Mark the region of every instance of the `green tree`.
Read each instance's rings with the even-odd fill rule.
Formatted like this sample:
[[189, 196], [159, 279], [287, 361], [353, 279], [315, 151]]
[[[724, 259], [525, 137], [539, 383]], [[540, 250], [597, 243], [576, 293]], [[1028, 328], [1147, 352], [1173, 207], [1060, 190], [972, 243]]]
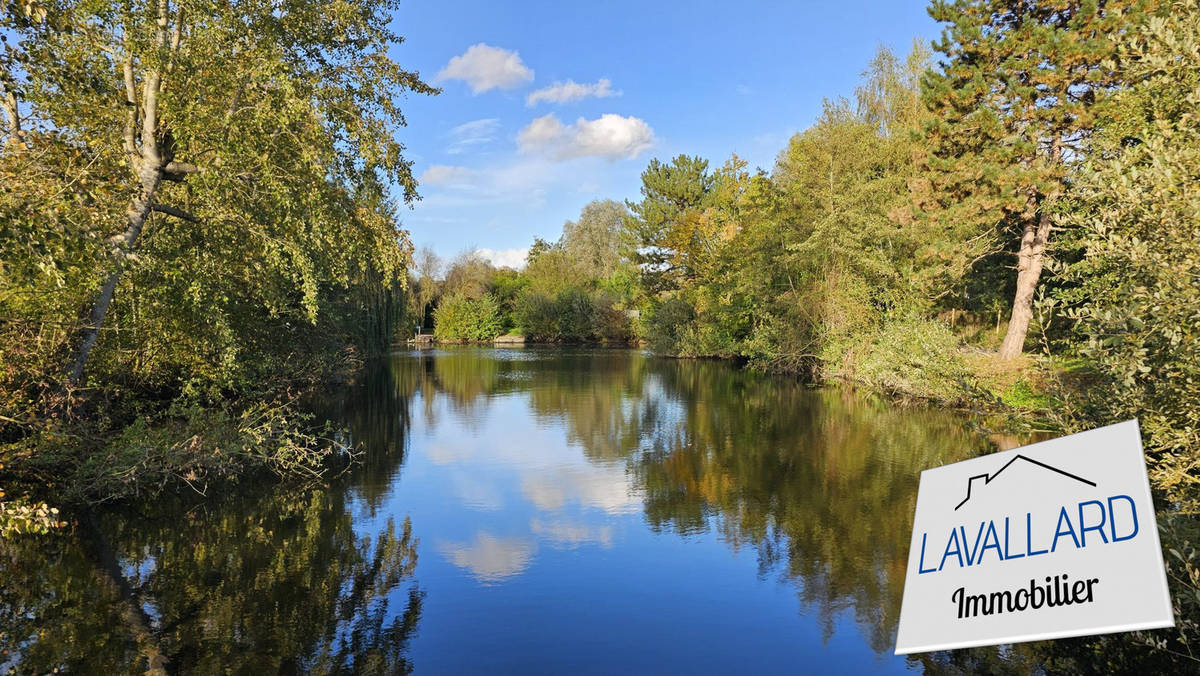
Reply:
[[1105, 387], [1093, 390], [1106, 422], [1139, 417], [1152, 457], [1151, 473], [1156, 485], [1167, 490], [1170, 501], [1200, 514], [1200, 330], [1200, 191], [1195, 189], [1200, 175], [1200, 116], [1196, 114], [1195, 99], [1200, 90], [1200, 5], [1193, 0], [1173, 4], [1170, 14], [1156, 18], [1122, 41], [1120, 54], [1129, 86], [1112, 97], [1104, 132], [1098, 136], [1091, 156], [1079, 173], [1076, 206], [1060, 220], [1080, 234], [1083, 256], [1063, 270], [1066, 283], [1059, 293], [1074, 321], [1081, 352], [1105, 375]]
[[1102, 132], [1094, 139], [1090, 155], [1078, 173], [1075, 200], [1059, 222], [1077, 236], [1082, 254], [1064, 269], [1054, 300], [1065, 307], [1074, 329], [1067, 344], [1092, 370], [1083, 399], [1084, 415], [1074, 423], [1081, 429], [1137, 417], [1141, 426], [1152, 484], [1162, 493], [1160, 521], [1177, 622], [1175, 629], [1090, 639], [1068, 651], [1077, 662], [1069, 668], [1079, 671], [1168, 671], [1183, 663], [1195, 666], [1194, 646], [1200, 635], [1200, 552], [1196, 547], [1200, 509], [1200, 225], [1200, 121], [1195, 104], [1200, 100], [1200, 1], [1182, 0], [1166, 4], [1142, 25], [1131, 27], [1116, 44], [1125, 84], [1102, 109]]
[[[303, 290], [303, 306], [310, 318], [318, 312], [316, 266], [296, 235], [317, 251], [331, 234], [345, 247], [357, 243], [394, 248], [395, 229], [390, 221], [371, 223], [349, 208], [329, 209], [339, 198], [352, 196], [381, 179], [398, 184], [406, 201], [415, 198], [415, 181], [394, 134], [404, 121], [393, 101], [402, 91], [433, 92], [412, 73], [401, 70], [385, 53], [399, 38], [387, 28], [389, 13], [383, 6], [362, 11], [348, 4], [335, 12], [318, 3], [299, 3], [282, 12], [247, 2], [222, 6], [181, 2], [46, 5], [43, 20], [9, 23], [22, 37], [28, 83], [6, 97], [24, 97], [34, 119], [45, 127], [66, 130], [102, 163], [127, 167], [125, 222], [100, 227], [112, 251], [97, 273], [94, 303], [73, 347], [67, 384], [78, 385], [106, 320], [124, 270], [135, 266], [143, 232], [153, 215], [197, 225], [211, 241], [236, 232], [244, 238], [265, 223], [273, 224], [264, 262], [289, 268]], [[403, 256], [374, 257], [392, 278]], [[296, 193], [296, 185], [321, 186], [294, 202], [274, 194]], [[344, 219], [344, 227], [317, 220], [326, 215]], [[300, 210], [317, 206], [316, 199], [324, 203], [306, 219]], [[306, 29], [319, 23], [331, 29], [317, 33]], [[214, 60], [228, 64], [224, 69], [207, 68]]]
[[[293, 2], [283, 6], [191, 0], [140, 2], [12, 2], [0, 14], [0, 31], [7, 37], [0, 72], [6, 139], [0, 151], [0, 266], [0, 443], [0, 460], [70, 450], [76, 461], [136, 419], [168, 418], [199, 403], [219, 408], [273, 396], [345, 365], [352, 354], [386, 346], [403, 314], [402, 291], [411, 250], [406, 233], [397, 227], [395, 196], [405, 202], [416, 199], [416, 184], [397, 135], [405, 122], [396, 103], [406, 93], [436, 92], [387, 56], [401, 38], [388, 29], [393, 4]], [[38, 443], [46, 435], [69, 442]]]
[[584, 206], [578, 221], [569, 221], [564, 225], [560, 242], [563, 249], [582, 266], [584, 273], [594, 279], [606, 278], [614, 272], [621, 261], [621, 244], [624, 221], [629, 212], [623, 203], [612, 200], [595, 200]]
[[431, 315], [435, 304], [441, 292], [441, 285], [439, 281], [441, 274], [442, 261], [433, 250], [424, 246], [416, 255], [410, 273], [409, 287], [410, 291], [408, 296], [410, 304], [409, 313], [415, 323], [425, 328], [427, 319], [431, 319]]
[[505, 330], [512, 328], [516, 325], [516, 312], [518, 299], [529, 284], [529, 278], [520, 272], [509, 268], [498, 269], [492, 280], [491, 291], [499, 307]]
[[555, 296], [566, 289], [583, 287], [592, 281], [581, 260], [569, 253], [560, 245], [556, 245], [543, 251], [526, 265], [524, 272], [531, 290], [551, 296]]
[[533, 264], [542, 253], [552, 249], [555, 246], [540, 237], [535, 237], [533, 243], [530, 247], [526, 257], [526, 265]]
[[491, 263], [476, 252], [465, 252], [456, 257], [449, 265], [442, 286], [442, 293], [447, 296], [456, 295], [461, 295], [471, 299], [482, 298], [491, 288], [493, 278], [496, 272]]
[[1017, 242], [1017, 286], [1007, 333], [998, 355], [1003, 360], [1021, 355], [1053, 226], [1053, 209], [1067, 187], [1068, 163], [1079, 158], [1096, 124], [1095, 104], [1105, 91], [1121, 81], [1112, 59], [1116, 36], [1137, 17], [1137, 0], [1101, 2], [1029, 2], [1013, 0], [934, 0], [928, 11], [935, 20], [948, 24], [933, 48], [943, 56], [939, 69], [930, 71], [924, 82], [924, 99], [934, 118], [925, 126], [927, 185], [918, 192], [917, 203], [939, 223], [961, 231], [961, 239], [972, 242], [979, 254], [995, 247], [992, 237], [1005, 240], [1012, 234]]
[[493, 294], [486, 293], [478, 298], [472, 298], [457, 292], [445, 298], [434, 312], [435, 322], [435, 335], [439, 340], [450, 341], [490, 341], [503, 331], [503, 319], [500, 306]]
[[515, 316], [517, 324], [529, 339], [540, 341], [552, 341], [558, 339], [557, 309], [554, 302], [554, 298], [542, 292], [527, 289], [517, 298]]
[[653, 158], [642, 175], [641, 202], [626, 202], [631, 214], [626, 218], [627, 240], [631, 258], [641, 267], [644, 287], [651, 294], [677, 289], [698, 277], [700, 258], [709, 252], [710, 243], [698, 229], [698, 221], [708, 197], [714, 186], [714, 179], [708, 170], [708, 161], [697, 157], [678, 155], [668, 166]]

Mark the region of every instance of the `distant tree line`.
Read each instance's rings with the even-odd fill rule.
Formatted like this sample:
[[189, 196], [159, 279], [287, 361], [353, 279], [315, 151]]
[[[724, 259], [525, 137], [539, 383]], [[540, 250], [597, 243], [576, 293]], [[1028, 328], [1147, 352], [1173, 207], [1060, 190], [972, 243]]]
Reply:
[[598, 342], [625, 343], [635, 339], [639, 273], [624, 244], [626, 206], [613, 200], [597, 200], [585, 206], [578, 220], [565, 223], [561, 237], [553, 243], [537, 239], [530, 248], [523, 269], [497, 268], [474, 252], [461, 254], [446, 266], [429, 250], [420, 251], [411, 276], [410, 316], [432, 320], [435, 336], [444, 341], [489, 341], [504, 333], [515, 332], [537, 342]]

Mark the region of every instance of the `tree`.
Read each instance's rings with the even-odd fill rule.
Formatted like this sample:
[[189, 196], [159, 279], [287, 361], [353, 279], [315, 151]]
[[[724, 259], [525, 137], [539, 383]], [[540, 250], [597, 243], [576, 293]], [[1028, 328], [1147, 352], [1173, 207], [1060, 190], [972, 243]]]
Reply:
[[435, 334], [439, 340], [458, 341], [490, 341], [503, 331], [503, 320], [501, 309], [494, 296], [488, 293], [473, 299], [456, 292], [444, 298], [435, 311]]
[[564, 289], [585, 286], [594, 279], [589, 276], [584, 262], [567, 252], [561, 244], [556, 244], [542, 250], [536, 257], [531, 257], [524, 270], [524, 275], [528, 283], [528, 287], [534, 291], [551, 296], [555, 295]]
[[[4, 140], [0, 150], [0, 451], [0, 463], [42, 463], [38, 476], [56, 476], [53, 491], [89, 491], [115, 482], [89, 482], [74, 471], [106, 473], [116, 462], [133, 477], [185, 475], [173, 462], [234, 456], [202, 453], [185, 458], [169, 432], [196, 434], [195, 448], [249, 449], [257, 422], [246, 414], [260, 404], [269, 410], [322, 377], [340, 375], [353, 356], [386, 347], [403, 315], [400, 300], [412, 247], [396, 219], [398, 203], [416, 200], [416, 184], [398, 138], [404, 119], [395, 102], [404, 94], [437, 92], [387, 56], [400, 38], [388, 28], [393, 4], [294, 2], [280, 4], [179, 0], [74, 2], [7, 2], [0, 14], [0, 93]], [[290, 411], [258, 442], [275, 449], [302, 424]], [[161, 445], [153, 463], [129, 450], [133, 431]], [[275, 451], [239, 455], [250, 464]], [[136, 480], [116, 488], [135, 491]]]
[[418, 252], [413, 262], [414, 266], [410, 274], [410, 308], [412, 317], [423, 327], [427, 317], [432, 311], [433, 306], [440, 293], [440, 286], [439, 279], [441, 275], [442, 261], [430, 247], [422, 247]]
[[963, 223], [974, 225], [981, 243], [1013, 230], [1017, 241], [1017, 285], [1007, 332], [998, 357], [1011, 360], [1021, 354], [1052, 230], [1053, 208], [1067, 188], [1068, 164], [1079, 159], [1096, 124], [1094, 103], [1121, 78], [1111, 59], [1116, 36], [1139, 12], [1137, 0], [1102, 2], [1030, 2], [1014, 0], [934, 0], [928, 12], [935, 20], [949, 24], [934, 47], [943, 57], [939, 70], [930, 71], [924, 81], [924, 101], [935, 117], [925, 126], [927, 185], [918, 200], [937, 222], [950, 226]]
[[594, 279], [606, 278], [614, 272], [621, 261], [621, 241], [625, 218], [629, 213], [624, 204], [613, 200], [596, 200], [585, 205], [577, 222], [568, 220], [564, 225], [560, 242], [563, 249], [582, 266], [585, 274]]
[[1080, 236], [1083, 254], [1063, 271], [1065, 285], [1055, 293], [1073, 319], [1078, 348], [1103, 377], [1104, 386], [1091, 388], [1101, 423], [1138, 417], [1147, 443], [1151, 477], [1172, 503], [1192, 516], [1200, 512], [1200, 354], [1200, 192], [1200, 120], [1195, 111], [1195, 98], [1200, 92], [1200, 3], [1194, 0], [1172, 4], [1172, 11], [1130, 31], [1119, 44], [1129, 86], [1116, 93], [1104, 111], [1105, 127], [1093, 143], [1093, 153], [1078, 173], [1075, 207], [1060, 219]]
[[490, 262], [482, 257], [478, 252], [470, 251], [459, 254], [450, 264], [442, 288], [442, 296], [460, 295], [473, 300], [481, 298], [490, 290], [492, 279], [495, 273], [495, 269]]
[[555, 245], [548, 242], [540, 237], [535, 237], [533, 242], [528, 251], [526, 258], [526, 265], [530, 265], [536, 261], [540, 255], [554, 248]]
[[[25, 109], [29, 130], [62, 135], [90, 158], [89, 173], [108, 170], [125, 196], [120, 221], [96, 225], [107, 254], [95, 270], [89, 311], [72, 343], [65, 384], [78, 386], [107, 322], [123, 276], [133, 271], [143, 275], [164, 253], [173, 265], [200, 252], [182, 239], [201, 237], [221, 253], [230, 253], [220, 238], [235, 237], [257, 249], [266, 270], [286, 268], [310, 321], [316, 316], [321, 276], [344, 283], [370, 265], [390, 284], [407, 258], [389, 209], [363, 210], [359, 201], [380, 183], [393, 183], [407, 202], [416, 198], [416, 183], [394, 132], [405, 123], [394, 101], [402, 92], [435, 93], [415, 74], [403, 70], [387, 56], [388, 47], [401, 39], [388, 29], [388, 7], [346, 4], [332, 10], [323, 3], [299, 2], [280, 8], [245, 2], [227, 4], [188, 0], [126, 3], [25, 3], [35, 11], [6, 13], [6, 28], [20, 37], [17, 48], [24, 79], [5, 77], [5, 109]], [[148, 250], [141, 244], [148, 225], [163, 230], [162, 242], [182, 246], [174, 251]], [[348, 254], [330, 268], [314, 261], [336, 243]]]
[[698, 257], [707, 250], [708, 243], [697, 237], [696, 223], [716, 182], [708, 170], [708, 161], [701, 158], [679, 155], [668, 166], [653, 158], [642, 175], [641, 202], [626, 202], [631, 214], [626, 218], [627, 244], [632, 259], [641, 267], [646, 290], [651, 294], [680, 288], [698, 275]]

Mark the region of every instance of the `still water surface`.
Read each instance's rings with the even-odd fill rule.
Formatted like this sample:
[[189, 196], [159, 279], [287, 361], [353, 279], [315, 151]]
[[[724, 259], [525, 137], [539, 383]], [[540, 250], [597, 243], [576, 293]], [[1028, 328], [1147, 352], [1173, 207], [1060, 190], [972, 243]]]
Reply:
[[163, 502], [98, 514], [90, 534], [0, 545], [0, 671], [43, 672], [60, 665], [81, 673], [141, 673], [152, 655], [166, 656], [170, 670], [191, 673], [357, 672], [362, 673], [893, 673], [938, 668], [938, 656], [907, 658], [892, 656], [919, 471], [986, 451], [989, 445], [953, 413], [743, 372], [726, 363], [656, 359], [628, 350], [463, 348], [398, 354], [373, 366], [358, 385], [329, 403], [365, 456], [363, 465], [332, 483], [306, 488], [269, 485], [203, 501]]

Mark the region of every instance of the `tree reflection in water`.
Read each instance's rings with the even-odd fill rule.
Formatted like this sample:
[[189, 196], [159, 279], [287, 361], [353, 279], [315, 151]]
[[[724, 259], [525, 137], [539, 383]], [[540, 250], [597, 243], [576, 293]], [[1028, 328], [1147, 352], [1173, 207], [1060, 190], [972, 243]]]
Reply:
[[[414, 582], [418, 543], [408, 518], [397, 524], [390, 519], [378, 533], [360, 537], [353, 528], [352, 495], [372, 499], [371, 485], [351, 490], [366, 474], [358, 473], [327, 486], [268, 485], [190, 505], [180, 501], [161, 501], [99, 515], [93, 528], [85, 517], [72, 536], [0, 541], [0, 670], [43, 674], [56, 668], [85, 673], [143, 673], [151, 666], [150, 656], [157, 651], [167, 658], [165, 668], [174, 673], [410, 673], [407, 648], [420, 620], [424, 595]], [[402, 420], [388, 419], [408, 407], [395, 397], [397, 390], [372, 381], [348, 408], [352, 435], [362, 439], [376, 468], [393, 474], [403, 459]]]
[[[417, 541], [408, 519], [362, 538], [354, 519], [381, 511], [403, 463], [410, 420], [470, 428], [483, 420], [492, 398], [503, 395], [527, 401], [531, 416], [564, 428], [568, 444], [581, 448], [590, 465], [632, 482], [630, 508], [640, 509], [649, 528], [663, 535], [714, 532], [730, 549], [756, 552], [759, 576], [776, 576], [796, 590], [802, 613], [815, 617], [828, 640], [841, 617], [853, 617], [871, 650], [881, 655], [892, 653], [920, 470], [979, 454], [989, 443], [956, 416], [927, 407], [900, 405], [837, 388], [812, 389], [792, 379], [758, 376], [725, 363], [655, 359], [627, 350], [509, 350], [463, 349], [399, 355], [372, 371], [350, 392], [331, 395], [325, 403], [348, 429], [349, 439], [364, 451], [363, 466], [325, 487], [270, 486], [196, 504], [158, 502], [99, 515], [94, 535], [0, 542], [0, 666], [43, 672], [58, 667], [124, 673], [145, 670], [156, 652], [167, 657], [169, 670], [196, 673], [226, 672], [404, 673], [412, 669], [406, 653], [420, 620], [424, 598], [414, 579]], [[935, 672], [1004, 671], [1029, 667], [1024, 649], [944, 652], [910, 658], [911, 665]], [[613, 544], [614, 534], [601, 523], [593, 524], [596, 534], [548, 518], [534, 520], [530, 536]], [[500, 544], [478, 537], [475, 542], [442, 544], [443, 555], [466, 560]], [[519, 574], [529, 561], [513, 559], [522, 565], [482, 570], [496, 580]]]
[[[721, 362], [657, 359], [629, 350], [527, 350], [519, 359], [491, 350], [462, 349], [439, 355], [397, 358], [392, 369], [414, 374], [405, 377], [428, 403], [440, 392], [469, 423], [489, 396], [526, 392], [535, 416], [564, 424], [569, 442], [580, 446], [589, 459], [598, 464], [622, 463], [636, 479], [646, 520], [655, 531], [685, 534], [714, 531], [735, 551], [749, 546], [757, 552], [760, 575], [777, 575], [795, 587], [803, 612], [815, 614], [828, 640], [838, 617], [851, 612], [871, 649], [882, 655], [893, 652], [919, 475], [923, 469], [961, 460], [989, 449], [989, 442], [955, 415], [923, 405], [901, 404], [839, 388], [813, 389], [793, 379], [756, 375]], [[971, 665], [1009, 670], [1024, 663], [1016, 653], [984, 649], [911, 658], [929, 671], [954, 673]]]

